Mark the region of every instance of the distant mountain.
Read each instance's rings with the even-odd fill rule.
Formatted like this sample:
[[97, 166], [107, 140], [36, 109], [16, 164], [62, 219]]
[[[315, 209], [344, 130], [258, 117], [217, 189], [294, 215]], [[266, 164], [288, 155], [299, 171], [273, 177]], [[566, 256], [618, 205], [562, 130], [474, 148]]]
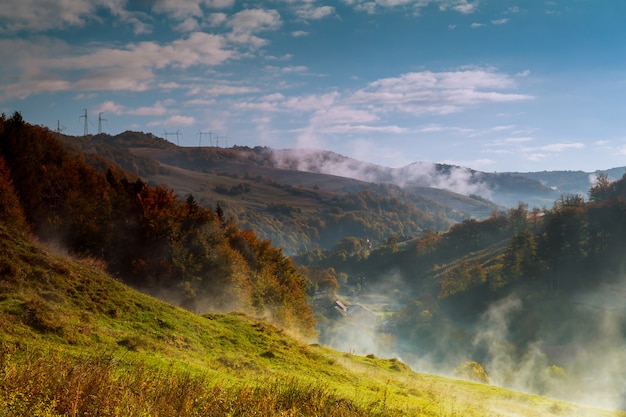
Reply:
[[390, 168], [359, 161], [326, 151], [312, 150], [283, 150], [272, 153], [278, 166], [297, 170], [338, 175], [373, 183], [391, 183], [407, 189], [416, 189], [415, 187], [440, 189], [467, 196], [479, 196], [503, 206], [513, 207], [524, 201], [531, 206], [550, 206], [560, 195], [558, 191], [545, 185], [539, 180], [531, 177], [506, 173], [487, 173], [457, 166], [424, 162], [416, 162], [401, 168]]
[[606, 170], [597, 170], [593, 172], [573, 171], [547, 171], [537, 172], [511, 173], [512, 176], [527, 178], [538, 181], [543, 185], [550, 188], [559, 193], [564, 194], [576, 194], [586, 196], [593, 183], [596, 176], [600, 174], [606, 174], [611, 181], [615, 181], [621, 179], [626, 172], [626, 167], [617, 167]]

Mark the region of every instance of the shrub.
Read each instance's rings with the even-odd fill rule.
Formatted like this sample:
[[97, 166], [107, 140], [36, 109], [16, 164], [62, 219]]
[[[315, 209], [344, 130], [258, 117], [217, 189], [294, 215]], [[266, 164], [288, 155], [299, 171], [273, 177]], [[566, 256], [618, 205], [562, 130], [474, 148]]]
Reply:
[[454, 373], [456, 377], [482, 383], [489, 383], [489, 377], [482, 365], [477, 362], [473, 361], [469, 361], [464, 363], [455, 369]]

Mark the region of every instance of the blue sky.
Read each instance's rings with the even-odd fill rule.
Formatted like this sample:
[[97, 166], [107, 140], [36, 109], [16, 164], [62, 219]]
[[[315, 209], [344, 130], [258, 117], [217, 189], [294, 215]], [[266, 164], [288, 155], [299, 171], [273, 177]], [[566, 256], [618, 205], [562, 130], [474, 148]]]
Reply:
[[281, 148], [320, 148], [381, 165], [398, 167], [417, 161], [450, 163], [485, 171], [597, 170], [626, 165], [626, 2], [610, 0], [347, 0], [336, 1], [280, 0], [239, 2], [234, 0], [3, 0], [0, 17], [0, 110], [8, 114], [18, 109], [27, 121], [56, 129], [59, 123], [67, 135], [83, 134], [83, 111], [87, 108], [89, 133], [97, 133], [100, 113], [104, 133], [116, 134], [126, 130], [138, 130], [162, 136], [164, 132], [181, 132], [166, 138], [183, 146], [209, 145], [209, 136], [197, 132], [210, 132], [213, 143]]

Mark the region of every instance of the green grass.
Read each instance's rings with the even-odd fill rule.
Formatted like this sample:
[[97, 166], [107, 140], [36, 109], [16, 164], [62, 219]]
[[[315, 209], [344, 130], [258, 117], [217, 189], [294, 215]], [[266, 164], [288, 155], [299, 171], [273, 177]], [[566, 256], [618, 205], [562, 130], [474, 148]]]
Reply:
[[544, 398], [516, 393], [490, 386], [416, 373], [399, 360], [356, 356], [309, 344], [265, 321], [236, 313], [199, 316], [130, 289], [96, 268], [97, 262], [73, 259], [52, 253], [32, 243], [0, 225], [0, 416], [369, 416], [476, 416], [618, 416], [623, 414], [586, 408]]

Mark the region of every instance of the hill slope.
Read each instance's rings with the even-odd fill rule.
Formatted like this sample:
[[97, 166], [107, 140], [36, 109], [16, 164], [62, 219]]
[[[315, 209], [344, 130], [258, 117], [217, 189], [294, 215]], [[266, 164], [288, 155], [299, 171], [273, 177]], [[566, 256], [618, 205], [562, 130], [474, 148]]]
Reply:
[[132, 290], [92, 267], [89, 260], [75, 260], [51, 253], [31, 243], [2, 223], [0, 229], [0, 324], [0, 414], [8, 416], [116, 415], [177, 416], [206, 415], [216, 416], [241, 415], [398, 416], [548, 416], [552, 415], [613, 416], [617, 414], [502, 390], [498, 388], [415, 373], [398, 361], [342, 354], [314, 345], [306, 345], [291, 338], [283, 331], [263, 321], [235, 314], [198, 316]]
[[354, 236], [380, 243], [392, 235], [410, 237], [420, 235], [425, 230], [445, 230], [452, 224], [469, 217], [484, 218], [497, 207], [490, 202], [443, 190], [435, 192], [423, 187], [404, 189], [391, 183], [379, 184], [324, 172], [305, 171], [280, 156], [281, 152], [266, 148], [235, 147], [227, 149], [214, 147], [192, 148], [179, 148], [161, 139], [138, 132], [125, 132], [115, 137], [104, 135], [81, 138], [65, 137], [65, 142], [73, 147], [108, 158], [147, 181], [174, 189], [181, 198], [191, 194], [205, 207], [215, 207], [218, 201], [227, 214], [291, 254], [317, 247], [331, 248], [344, 237]]

